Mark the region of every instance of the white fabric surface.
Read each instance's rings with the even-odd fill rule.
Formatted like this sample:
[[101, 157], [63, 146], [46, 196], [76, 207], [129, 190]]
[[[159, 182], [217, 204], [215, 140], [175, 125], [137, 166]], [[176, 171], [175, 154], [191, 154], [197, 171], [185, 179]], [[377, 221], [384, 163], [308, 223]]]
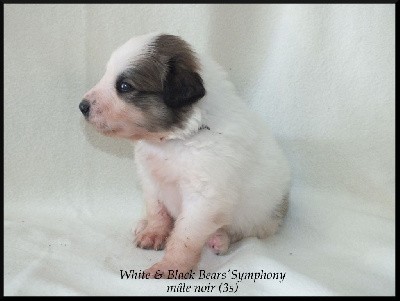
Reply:
[[[6, 5], [5, 9], [5, 73], [4, 124], [5, 128], [4, 279], [5, 295], [182, 295], [185, 293], [167, 293], [167, 286], [176, 284], [199, 285], [228, 283], [236, 286], [236, 279], [216, 280], [120, 280], [120, 270], [143, 270], [161, 258], [164, 253], [134, 248], [130, 229], [141, 216], [143, 205], [134, 167], [132, 145], [127, 141], [103, 137], [85, 123], [78, 109], [80, 98], [101, 76], [111, 51], [132, 36], [153, 31], [162, 31], [182, 36], [199, 51], [209, 53], [225, 67], [239, 94], [265, 118], [281, 144], [292, 166], [293, 178], [290, 210], [282, 231], [274, 237], [264, 240], [249, 238], [234, 244], [227, 256], [215, 256], [206, 248], [198, 268], [211, 272], [225, 272], [235, 270], [242, 272], [285, 272], [285, 280], [242, 280], [235, 295], [395, 295], [394, 142], [395, 4], [377, 5], [48, 5]], [[215, 290], [208, 295], [233, 295]]]

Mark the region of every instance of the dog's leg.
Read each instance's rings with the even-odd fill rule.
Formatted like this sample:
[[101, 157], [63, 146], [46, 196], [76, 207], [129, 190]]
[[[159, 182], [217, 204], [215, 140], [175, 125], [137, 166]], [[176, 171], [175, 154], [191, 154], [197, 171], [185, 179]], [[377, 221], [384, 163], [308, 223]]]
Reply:
[[153, 265], [150, 269], [145, 271], [153, 277], [157, 274], [162, 275], [165, 279], [169, 274], [169, 270], [178, 271], [178, 273], [185, 273], [196, 267], [200, 259], [202, 249], [207, 239], [212, 233], [216, 231], [217, 225], [214, 225], [211, 229], [210, 224], [212, 222], [205, 217], [204, 222], [194, 223], [187, 217], [175, 223], [175, 227], [168, 240], [166, 246], [165, 255], [161, 261]]
[[223, 226], [223, 219], [217, 217], [218, 211], [212, 208], [212, 204], [201, 199], [193, 199], [184, 206], [181, 213], [176, 220], [174, 228], [167, 242], [166, 247], [165, 255], [162, 260], [154, 265], [146, 271], [152, 276], [163, 275], [163, 277], [169, 277], [169, 270], [177, 271], [180, 273], [185, 273], [196, 267], [199, 261], [203, 246], [211, 235]]
[[159, 250], [163, 249], [167, 238], [168, 237], [173, 226], [173, 221], [163, 204], [159, 201], [147, 201], [147, 214], [146, 219], [140, 220], [137, 226], [135, 231], [136, 241], [136, 245], [141, 248], [148, 249], [152, 249]]

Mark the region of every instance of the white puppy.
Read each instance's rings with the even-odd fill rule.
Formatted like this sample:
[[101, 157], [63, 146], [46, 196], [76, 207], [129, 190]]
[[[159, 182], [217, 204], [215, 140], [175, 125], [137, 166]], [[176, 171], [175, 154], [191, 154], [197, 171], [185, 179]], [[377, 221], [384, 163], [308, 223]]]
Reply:
[[250, 110], [235, 93], [223, 70], [213, 61], [197, 56], [186, 42], [177, 36], [161, 34], [151, 34], [133, 38], [112, 53], [105, 74], [98, 84], [85, 94], [79, 106], [86, 119], [104, 134], [135, 140], [135, 158], [142, 183], [147, 212], [146, 217], [140, 222], [135, 232], [137, 245], [142, 248], [166, 249], [164, 258], [147, 270], [152, 276], [158, 270], [165, 272], [170, 269], [185, 273], [198, 265], [202, 248], [206, 244], [217, 254], [225, 253], [231, 243], [248, 236], [263, 238], [276, 232], [287, 210], [290, 176], [288, 164], [276, 142], [261, 118]]

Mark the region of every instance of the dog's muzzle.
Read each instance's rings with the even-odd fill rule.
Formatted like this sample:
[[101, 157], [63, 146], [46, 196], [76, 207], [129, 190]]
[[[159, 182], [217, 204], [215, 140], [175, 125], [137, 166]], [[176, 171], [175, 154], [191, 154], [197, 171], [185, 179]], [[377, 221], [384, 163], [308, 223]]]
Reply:
[[90, 103], [88, 101], [84, 99], [84, 101], [83, 99], [79, 105], [79, 108], [83, 115], [87, 118], [89, 116], [90, 108]]

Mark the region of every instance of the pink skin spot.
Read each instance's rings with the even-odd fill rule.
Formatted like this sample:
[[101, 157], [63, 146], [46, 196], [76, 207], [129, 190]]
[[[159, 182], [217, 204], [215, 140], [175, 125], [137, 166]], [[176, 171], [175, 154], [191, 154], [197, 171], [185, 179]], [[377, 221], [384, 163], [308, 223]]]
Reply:
[[207, 244], [210, 248], [215, 254], [220, 255], [225, 254], [228, 250], [230, 244], [230, 240], [228, 235], [225, 230], [219, 229], [209, 238]]

